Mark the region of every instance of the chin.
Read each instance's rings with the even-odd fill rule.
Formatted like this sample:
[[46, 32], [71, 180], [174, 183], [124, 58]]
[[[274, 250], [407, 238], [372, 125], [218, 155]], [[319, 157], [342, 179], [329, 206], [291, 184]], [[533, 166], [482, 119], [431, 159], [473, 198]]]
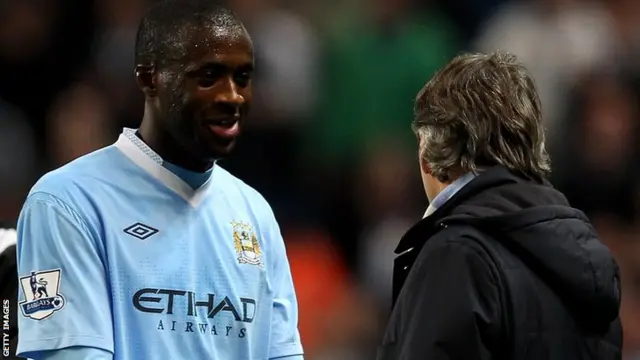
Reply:
[[229, 156], [232, 152], [235, 147], [236, 142], [234, 138], [234, 140], [223, 142], [219, 142], [212, 144], [208, 147], [207, 152], [210, 158], [212, 158], [216, 160], [224, 158]]

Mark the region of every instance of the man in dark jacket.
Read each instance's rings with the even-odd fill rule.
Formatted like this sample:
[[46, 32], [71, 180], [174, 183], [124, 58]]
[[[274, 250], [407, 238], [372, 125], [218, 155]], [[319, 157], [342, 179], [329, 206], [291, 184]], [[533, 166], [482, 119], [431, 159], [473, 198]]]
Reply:
[[378, 356], [378, 360], [472, 360], [476, 359], [533, 360], [621, 359], [622, 329], [619, 317], [620, 283], [618, 266], [584, 214], [570, 206], [565, 197], [546, 181], [550, 170], [549, 158], [545, 150], [539, 98], [529, 74], [514, 56], [502, 53], [459, 56], [434, 76], [417, 97], [414, 128], [419, 140], [420, 165], [426, 194], [430, 201], [425, 217], [402, 238], [398, 246], [394, 270], [394, 306]]

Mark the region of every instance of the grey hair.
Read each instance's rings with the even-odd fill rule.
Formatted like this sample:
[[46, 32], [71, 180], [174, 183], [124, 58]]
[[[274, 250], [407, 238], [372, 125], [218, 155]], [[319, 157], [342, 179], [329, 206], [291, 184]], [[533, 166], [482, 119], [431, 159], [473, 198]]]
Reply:
[[419, 140], [421, 158], [428, 166], [430, 174], [442, 182], [450, 182], [457, 173], [476, 172], [481, 168], [500, 164], [511, 170], [540, 179], [546, 179], [550, 173], [550, 159], [545, 147], [545, 139], [540, 100], [533, 81], [526, 69], [514, 55], [501, 52], [487, 54], [464, 54], [455, 58], [433, 76], [416, 97], [413, 128]]

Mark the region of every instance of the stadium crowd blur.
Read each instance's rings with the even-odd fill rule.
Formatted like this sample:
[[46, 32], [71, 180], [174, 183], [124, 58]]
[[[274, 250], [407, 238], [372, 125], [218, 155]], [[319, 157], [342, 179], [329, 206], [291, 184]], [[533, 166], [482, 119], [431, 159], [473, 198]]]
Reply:
[[[640, 359], [640, 244], [638, 240], [640, 200], [638, 163], [640, 111], [640, 2], [636, 0], [436, 0], [419, 2], [410, 0], [230, 0], [229, 4], [241, 16], [254, 38], [257, 70], [252, 116], [234, 155], [219, 163], [260, 191], [273, 206], [284, 233], [300, 304], [300, 327], [308, 359], [370, 359], [390, 305], [393, 250], [404, 231], [422, 216], [426, 203], [419, 181], [416, 142], [410, 128], [413, 97], [433, 72], [458, 52], [504, 50], [517, 54], [526, 64], [536, 79], [546, 113], [549, 146], [555, 163], [553, 183], [567, 194], [573, 204], [587, 212], [618, 259], [623, 272], [623, 314], [626, 359]], [[141, 119], [144, 101], [133, 79], [133, 52], [137, 23], [150, 0], [9, 0], [0, 2], [0, 219], [15, 220], [26, 193], [40, 174], [114, 141], [123, 126], [136, 127]]]

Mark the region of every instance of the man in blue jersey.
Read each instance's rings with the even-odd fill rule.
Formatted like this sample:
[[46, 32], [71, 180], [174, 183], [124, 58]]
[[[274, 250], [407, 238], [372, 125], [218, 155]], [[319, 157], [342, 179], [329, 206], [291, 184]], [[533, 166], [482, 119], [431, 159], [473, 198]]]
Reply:
[[253, 48], [246, 30], [233, 13], [211, 1], [167, 0], [154, 5], [142, 20], [137, 36], [135, 76], [146, 98], [144, 116], [140, 130], [125, 129], [115, 144], [80, 158], [44, 176], [31, 190], [18, 221], [17, 261], [20, 284], [19, 299], [19, 355], [35, 359], [130, 359], [301, 360], [303, 352], [297, 328], [297, 304], [283, 241], [272, 210], [261, 195], [214, 163], [230, 153], [241, 130], [251, 99]]

